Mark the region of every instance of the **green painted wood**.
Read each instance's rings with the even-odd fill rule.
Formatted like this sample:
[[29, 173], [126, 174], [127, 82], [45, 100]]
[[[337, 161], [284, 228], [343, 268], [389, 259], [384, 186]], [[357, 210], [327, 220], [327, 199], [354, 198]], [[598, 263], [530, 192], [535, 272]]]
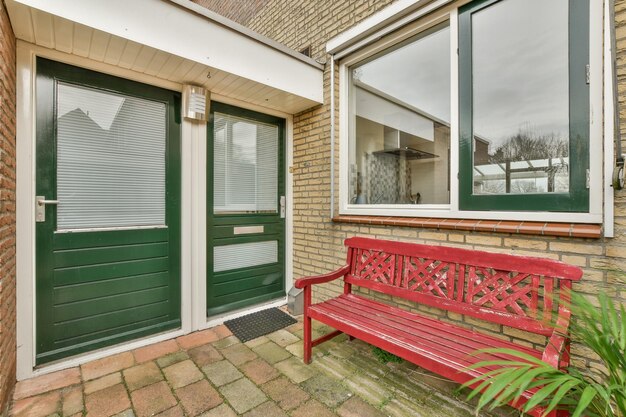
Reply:
[[[285, 220], [280, 218], [280, 213], [239, 214], [214, 214], [213, 170], [210, 162], [207, 171], [207, 314], [209, 316], [227, 312], [286, 296], [285, 295]], [[271, 264], [214, 273], [213, 258], [214, 248], [218, 246], [266, 241], [271, 240], [278, 242], [278, 262]], [[285, 120], [264, 114], [220, 103], [211, 102], [211, 115], [207, 130], [207, 161], [213, 161], [214, 112], [218, 112], [278, 126], [279, 130], [278, 197], [286, 196], [285, 177]], [[254, 225], [264, 225], [264, 233], [234, 235], [233, 228], [237, 226], [251, 226]]]
[[70, 233], [55, 233], [53, 237], [53, 249], [58, 250], [81, 249], [128, 245], [163, 242], [167, 242], [169, 237], [169, 229], [164, 227], [149, 229], [143, 229], [141, 233], [137, 233], [137, 230], [127, 230], [105, 231], [90, 232]]
[[166, 270], [165, 272], [128, 276], [101, 281], [91, 282], [86, 282], [54, 288], [54, 305], [74, 302], [88, 300], [95, 298], [104, 297], [158, 287], [165, 286], [169, 283], [169, 275]]
[[140, 244], [92, 248], [64, 250], [54, 252], [54, 268], [61, 268], [92, 265], [131, 260], [162, 257], [168, 256], [169, 250], [167, 241], [158, 243]]
[[[180, 326], [180, 320], [164, 321], [163, 317], [157, 317], [157, 318], [134, 323], [130, 325], [118, 327], [112, 330], [87, 334], [86, 336], [68, 339], [64, 343], [70, 346], [61, 346], [59, 342], [60, 347], [43, 352], [37, 355], [37, 360], [41, 363], [45, 363], [63, 358], [84, 352], [87, 346], [91, 350], [96, 349], [162, 332]], [[141, 327], [136, 326], [141, 323]]]
[[58, 81], [159, 101], [167, 105], [166, 181], [166, 220], [164, 226], [153, 228], [56, 232], [56, 206], [46, 207], [46, 222], [36, 224], [37, 261], [36, 266], [36, 363], [40, 364], [171, 329], [180, 327], [180, 93], [178, 93], [42, 59], [37, 59], [37, 110], [36, 193], [50, 199], [56, 198], [55, 90]]
[[497, 3], [502, 0], [478, 0], [467, 4], [459, 9], [459, 118], [460, 122], [459, 151], [459, 207], [463, 210], [534, 211], [569, 212], [589, 212], [589, 191], [586, 187], [586, 171], [589, 167], [589, 87], [586, 82], [585, 66], [589, 63], [589, 0], [569, 0], [569, 37], [570, 65], [569, 75], [570, 91], [570, 146], [569, 150], [570, 166], [570, 187], [567, 193], [488, 195], [473, 195], [473, 162], [472, 69], [472, 15], [477, 12]]
[[[126, 291], [121, 294], [92, 298], [87, 300], [54, 305], [55, 326], [68, 321], [95, 317], [115, 311], [119, 311], [129, 309], [136, 308], [138, 298], [145, 304], [151, 304], [159, 302], [167, 302], [169, 295], [169, 289], [167, 285], [134, 291]], [[90, 311], [86, 315], [85, 311]]]

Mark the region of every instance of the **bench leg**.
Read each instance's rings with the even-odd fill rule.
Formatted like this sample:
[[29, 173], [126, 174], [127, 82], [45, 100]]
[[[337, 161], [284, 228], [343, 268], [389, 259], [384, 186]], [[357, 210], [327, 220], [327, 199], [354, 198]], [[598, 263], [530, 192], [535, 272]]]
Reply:
[[303, 360], [305, 364], [309, 364], [311, 361], [312, 345], [311, 322], [311, 318], [305, 315], [304, 320], [303, 337], [304, 335], [303, 345], [304, 349], [303, 356]]

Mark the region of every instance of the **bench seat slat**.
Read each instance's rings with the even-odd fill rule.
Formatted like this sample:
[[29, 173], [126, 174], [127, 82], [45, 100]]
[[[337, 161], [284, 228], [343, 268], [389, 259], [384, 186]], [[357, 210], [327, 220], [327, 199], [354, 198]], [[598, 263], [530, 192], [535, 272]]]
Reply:
[[[520, 346], [492, 337], [480, 335], [481, 345], [477, 345], [476, 333], [457, 326], [457, 337], [453, 340], [447, 331], [440, 332], [432, 328], [432, 319], [413, 313], [408, 313], [412, 318], [412, 326], [405, 325], [404, 329], [388, 326], [395, 312], [383, 313], [378, 309], [380, 303], [353, 295], [343, 295], [334, 299], [311, 306], [309, 312], [311, 317], [339, 329], [345, 333], [368, 341], [364, 333], [389, 346], [385, 349], [414, 362], [416, 356], [420, 357], [419, 363], [425, 368], [462, 383], [484, 372], [480, 371], [467, 370], [466, 367], [482, 360], [500, 359], [502, 356], [483, 354], [479, 357], [467, 356], [477, 348], [504, 347], [520, 350]], [[540, 357], [540, 352], [524, 347], [524, 351], [536, 357]], [[419, 335], [424, 332], [431, 333], [428, 342]], [[432, 362], [435, 369], [429, 369], [428, 362]], [[471, 342], [473, 347], [461, 344]], [[397, 319], [406, 320], [397, 315]], [[355, 311], [355, 305], [360, 308]]]
[[357, 315], [361, 315], [397, 330], [408, 332], [412, 335], [418, 337], [417, 342], [421, 344], [431, 342], [437, 347], [449, 349], [453, 355], [468, 355], [478, 349], [495, 346], [515, 349], [536, 357], [541, 358], [541, 352], [533, 349], [521, 346], [490, 336], [479, 333], [421, 315], [394, 308], [384, 304], [355, 295], [349, 294], [328, 301], [322, 304], [338, 307], [339, 311], [343, 309]]

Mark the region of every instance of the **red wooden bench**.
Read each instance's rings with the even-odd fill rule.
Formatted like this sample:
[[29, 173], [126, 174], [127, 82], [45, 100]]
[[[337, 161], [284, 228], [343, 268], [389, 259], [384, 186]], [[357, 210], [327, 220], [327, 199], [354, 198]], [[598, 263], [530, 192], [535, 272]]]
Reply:
[[[310, 363], [312, 347], [343, 333], [379, 347], [435, 373], [459, 383], [464, 383], [479, 375], [483, 370], [467, 370], [468, 366], [478, 361], [494, 359], [494, 355], [469, 356], [474, 350], [490, 347], [513, 348], [542, 359], [557, 368], [569, 365], [569, 341], [560, 334], [569, 326], [570, 312], [567, 307], [572, 281], [581, 279], [582, 269], [557, 261], [438, 246], [432, 246], [355, 237], [344, 241], [348, 248], [346, 265], [329, 274], [298, 279], [294, 286], [304, 289], [304, 363]], [[540, 350], [508, 341], [363, 297], [352, 292], [352, 286], [359, 286], [384, 294], [493, 323], [545, 336], [548, 343]], [[311, 285], [329, 282], [340, 278], [344, 279], [344, 294], [317, 304], [311, 304]], [[338, 329], [315, 340], [311, 340], [311, 318]], [[529, 393], [525, 393], [520, 405], [526, 402]], [[530, 415], [538, 415], [542, 411], [537, 409]]]

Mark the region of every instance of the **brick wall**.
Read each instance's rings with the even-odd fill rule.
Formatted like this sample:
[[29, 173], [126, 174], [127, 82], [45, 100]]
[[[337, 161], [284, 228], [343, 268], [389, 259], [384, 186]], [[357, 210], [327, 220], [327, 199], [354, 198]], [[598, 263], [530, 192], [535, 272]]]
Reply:
[[[345, 263], [343, 241], [347, 237], [357, 235], [394, 239], [430, 244], [443, 244], [467, 248], [552, 258], [580, 266], [585, 270], [584, 279], [575, 289], [586, 294], [594, 294], [603, 289], [619, 303], [626, 303], [626, 190], [616, 193], [615, 214], [616, 218], [615, 239], [592, 239], [549, 237], [523, 237], [506, 234], [481, 233], [332, 223], [329, 218], [330, 190], [330, 152], [329, 65], [325, 65], [324, 104], [294, 116], [294, 273], [296, 277], [326, 272]], [[387, 5], [391, 1], [324, 1], [270, 0], [247, 25], [251, 28], [298, 51], [311, 44], [313, 57], [319, 60], [326, 60], [325, 42]], [[620, 100], [622, 104], [622, 132], [626, 135], [626, 0], [617, 0], [617, 14], [620, 73]], [[484, 331], [531, 345], [544, 342], [534, 336], [450, 314], [445, 318], [469, 326], [482, 327]], [[592, 356], [579, 346], [573, 345], [574, 364], [594, 367]], [[315, 291], [315, 298], [320, 299], [337, 294], [341, 289], [340, 284], [328, 284]], [[441, 315], [439, 311], [405, 303], [407, 308], [420, 310], [428, 314]], [[340, 146], [337, 133], [336, 150]]]
[[15, 145], [15, 117], [16, 99], [15, 56], [16, 46], [15, 39], [5, 7], [4, 2], [0, 0], [0, 415], [6, 409], [15, 381], [16, 342], [15, 311], [15, 220]]
[[197, 4], [215, 12], [242, 25], [247, 25], [252, 18], [267, 4], [268, 0], [190, 0]]

